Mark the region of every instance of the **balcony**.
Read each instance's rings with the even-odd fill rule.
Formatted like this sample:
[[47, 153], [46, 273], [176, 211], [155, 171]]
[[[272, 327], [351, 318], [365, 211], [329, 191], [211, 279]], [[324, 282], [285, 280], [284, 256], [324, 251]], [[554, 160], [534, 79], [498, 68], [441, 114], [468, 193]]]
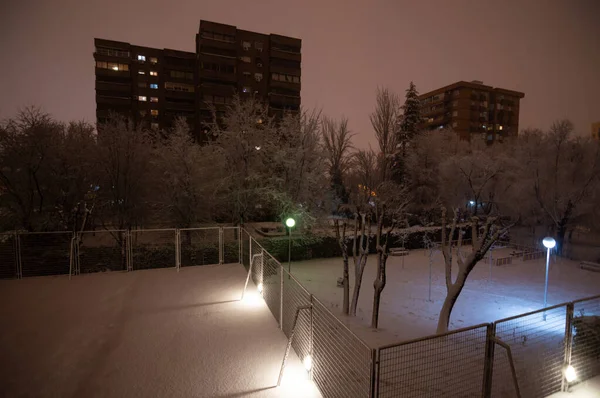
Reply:
[[193, 102], [181, 102], [165, 101], [165, 109], [172, 110], [190, 111], [194, 111], [195, 107]]
[[172, 98], [180, 100], [188, 100], [193, 101], [195, 97], [195, 92], [173, 91], [175, 90], [166, 90], [164, 91], [164, 95], [165, 99]]
[[292, 109], [296, 109], [300, 106], [301, 102], [300, 97], [283, 95], [274, 93], [269, 93], [269, 101], [270, 105], [276, 108], [281, 108], [285, 109], [289, 108]]
[[208, 69], [203, 69], [200, 71], [200, 75], [203, 80], [206, 79], [214, 81], [221, 81], [231, 83], [237, 83], [237, 77], [235, 73], [228, 73], [216, 71]]
[[127, 83], [107, 82], [99, 81], [95, 81], [95, 91], [108, 91], [122, 93], [127, 95], [131, 95], [131, 84]]
[[301, 53], [299, 53], [288, 51], [275, 47], [271, 47], [270, 56], [272, 58], [277, 58], [281, 59], [294, 61], [301, 62]]
[[300, 91], [301, 89], [301, 85], [300, 83], [296, 83], [284, 82], [271, 79], [270, 78], [269, 85], [272, 87], [276, 88], [280, 88], [289, 90]]
[[108, 96], [96, 95], [96, 103], [99, 104], [113, 105], [118, 107], [119, 106], [130, 106], [132, 101], [131, 97], [129, 96], [125, 96], [121, 97], [117, 96]]
[[126, 77], [131, 78], [130, 71], [125, 71], [109, 69], [99, 68], [95, 68], [95, 75], [97, 76], [118, 77], [122, 77], [120, 78]]

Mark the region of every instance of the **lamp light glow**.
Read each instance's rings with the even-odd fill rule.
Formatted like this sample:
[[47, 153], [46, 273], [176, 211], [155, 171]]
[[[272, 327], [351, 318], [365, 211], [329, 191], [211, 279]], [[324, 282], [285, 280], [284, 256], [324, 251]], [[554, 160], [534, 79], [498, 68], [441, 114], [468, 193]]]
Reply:
[[576, 380], [577, 379], [577, 375], [575, 370], [572, 365], [568, 365], [565, 370], [564, 374], [567, 382], [570, 383]]
[[551, 249], [555, 247], [556, 246], [556, 242], [554, 238], [550, 237], [545, 237], [542, 242], [544, 246], [548, 249]]
[[294, 219], [290, 217], [291, 218], [286, 219], [285, 223], [287, 227], [291, 228], [295, 226], [295, 221]]
[[258, 292], [262, 294], [263, 290], [263, 284], [261, 283], [259, 283], [257, 287], [258, 291]]
[[310, 354], [306, 356], [303, 361], [304, 366], [307, 371], [310, 371], [312, 367], [312, 358]]
[[472, 200], [470, 200], [469, 203], [471, 206], [475, 205], [475, 202]]

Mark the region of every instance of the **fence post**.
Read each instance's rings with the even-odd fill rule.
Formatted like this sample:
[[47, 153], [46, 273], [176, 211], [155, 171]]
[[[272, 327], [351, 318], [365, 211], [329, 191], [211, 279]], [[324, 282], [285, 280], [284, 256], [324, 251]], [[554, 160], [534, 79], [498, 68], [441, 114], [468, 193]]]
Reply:
[[219, 228], [219, 264], [223, 264], [224, 260], [224, 256], [223, 253], [224, 249], [223, 234], [223, 228], [221, 225]]
[[283, 332], [283, 307], [284, 299], [283, 301], [284, 289], [284, 269], [282, 265], [279, 265], [280, 269], [280, 305], [279, 324], [280, 328]]
[[249, 259], [251, 265], [252, 259], [252, 238], [249, 233], [248, 235], [249, 241]]
[[484, 369], [483, 387], [482, 396], [485, 398], [490, 398], [492, 391], [493, 368], [494, 356], [495, 344], [496, 324], [492, 323], [487, 325], [486, 338]]
[[371, 362], [370, 389], [369, 398], [375, 398], [377, 393], [376, 386], [377, 388], [378, 370], [378, 355], [379, 349], [372, 348], [371, 353]]
[[131, 230], [127, 229], [125, 233], [126, 251], [126, 259], [127, 271], [133, 271], [132, 245], [133, 245], [132, 239], [132, 235]]
[[241, 264], [243, 263], [242, 252], [243, 248], [242, 241], [242, 227], [240, 226], [238, 226], [238, 263]]
[[175, 233], [175, 266], [178, 273], [180, 269], [180, 230], [176, 228]]
[[[573, 329], [572, 325], [574, 309], [574, 304], [571, 302], [567, 304], [566, 320], [565, 333], [565, 341], [564, 345], [565, 349], [564, 368], [570, 365], [571, 360], [572, 348], [572, 333]], [[561, 391], [566, 392], [569, 386], [568, 381], [567, 383], [563, 372], [563, 375], [561, 385]]]
[[[314, 310], [313, 299], [313, 294], [311, 293], [309, 297], [310, 303], [310, 333], [309, 348], [309, 352], [311, 359], [314, 365], [314, 325], [313, 314]], [[311, 366], [309, 373], [309, 378], [312, 382], [313, 378], [313, 366]]]
[[21, 235], [16, 232], [15, 233], [15, 249], [16, 275], [17, 279], [22, 279], [22, 269], [21, 256], [20, 249], [21, 251], [20, 240], [20, 236]]

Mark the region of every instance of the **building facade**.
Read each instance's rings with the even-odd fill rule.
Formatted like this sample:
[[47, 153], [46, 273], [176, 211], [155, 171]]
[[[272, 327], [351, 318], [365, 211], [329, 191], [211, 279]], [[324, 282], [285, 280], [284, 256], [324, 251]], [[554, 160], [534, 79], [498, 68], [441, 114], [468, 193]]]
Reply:
[[424, 120], [421, 128], [426, 129], [451, 128], [464, 140], [480, 139], [489, 144], [497, 141], [501, 141], [518, 135], [520, 99], [524, 98], [524, 93], [485, 85], [480, 81], [461, 81], [420, 95], [421, 109]]
[[268, 108], [271, 115], [280, 116], [286, 111], [298, 112], [301, 102], [301, 40], [274, 34], [262, 34], [238, 29], [234, 26], [200, 20], [199, 32], [196, 36], [196, 51], [192, 52], [144, 47], [118, 41], [95, 39], [96, 112], [98, 122], [103, 122], [112, 110], [130, 117], [137, 124], [143, 124], [154, 129], [169, 129], [176, 117], [183, 116], [193, 128], [198, 139], [205, 139], [205, 122], [212, 120], [211, 107], [215, 108], [218, 116], [222, 116], [236, 93], [242, 98], [258, 96]]
[[591, 134], [592, 138], [596, 140], [600, 140], [600, 122], [595, 122], [597, 123], [592, 123], [591, 130]]

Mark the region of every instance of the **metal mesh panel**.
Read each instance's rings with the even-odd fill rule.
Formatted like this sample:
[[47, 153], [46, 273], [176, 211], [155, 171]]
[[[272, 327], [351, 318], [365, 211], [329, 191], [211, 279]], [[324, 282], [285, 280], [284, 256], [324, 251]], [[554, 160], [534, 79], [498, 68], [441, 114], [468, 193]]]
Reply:
[[570, 363], [576, 371], [577, 375], [577, 381], [584, 381], [593, 377], [600, 375], [600, 296], [592, 298], [573, 302], [572, 342], [571, 357]]
[[180, 230], [181, 258], [181, 267], [213, 264], [219, 264], [219, 228], [190, 228]]
[[265, 252], [262, 264], [262, 295], [268, 307], [279, 324], [281, 299], [281, 266], [274, 258]]
[[132, 269], [134, 270], [158, 268], [167, 268], [176, 266], [176, 229], [165, 229], [163, 230], [141, 230], [131, 231]]
[[239, 263], [239, 244], [240, 246], [239, 237], [239, 227], [223, 227], [223, 262], [227, 264], [228, 263]]
[[257, 287], [263, 280], [263, 250], [261, 246], [253, 239], [251, 239], [250, 256], [250, 260], [252, 263], [252, 272], [251, 276], [253, 281]]
[[251, 238], [247, 231], [244, 229], [242, 229], [242, 238], [241, 242], [242, 246], [242, 263], [246, 271], [248, 271], [250, 262], [249, 244]]
[[472, 327], [450, 332], [443, 335], [426, 337], [392, 346], [379, 348], [378, 397], [481, 397], [483, 385], [487, 329], [488, 325], [479, 325]]
[[[496, 329], [495, 336], [511, 347], [520, 390], [523, 397], [545, 397], [561, 390], [562, 374], [565, 352], [565, 338], [567, 309], [566, 305], [561, 305], [496, 322]], [[492, 387], [492, 397], [515, 397], [515, 392], [506, 351], [496, 344], [494, 357]]]
[[371, 387], [372, 350], [367, 346], [333, 315], [323, 304], [313, 297], [313, 363], [312, 372], [313, 380], [324, 398], [370, 397]]
[[[296, 311], [299, 307], [306, 306], [311, 304], [311, 295], [298, 281], [285, 270], [283, 270], [283, 293], [282, 330], [289, 339], [292, 329]], [[299, 313], [297, 321], [292, 347], [301, 360], [310, 354], [310, 340], [311, 336], [310, 317], [310, 310], [304, 310]]]
[[18, 277], [16, 243], [16, 234], [0, 234], [0, 279], [9, 279]]
[[125, 231], [116, 231], [86, 231], [78, 234], [78, 238], [79, 272], [84, 273], [112, 271], [122, 271], [127, 270], [126, 259], [126, 246]]
[[20, 234], [22, 271], [23, 277], [69, 274], [71, 247], [71, 242], [73, 235], [71, 232], [59, 232], [55, 233], [26, 233]]

